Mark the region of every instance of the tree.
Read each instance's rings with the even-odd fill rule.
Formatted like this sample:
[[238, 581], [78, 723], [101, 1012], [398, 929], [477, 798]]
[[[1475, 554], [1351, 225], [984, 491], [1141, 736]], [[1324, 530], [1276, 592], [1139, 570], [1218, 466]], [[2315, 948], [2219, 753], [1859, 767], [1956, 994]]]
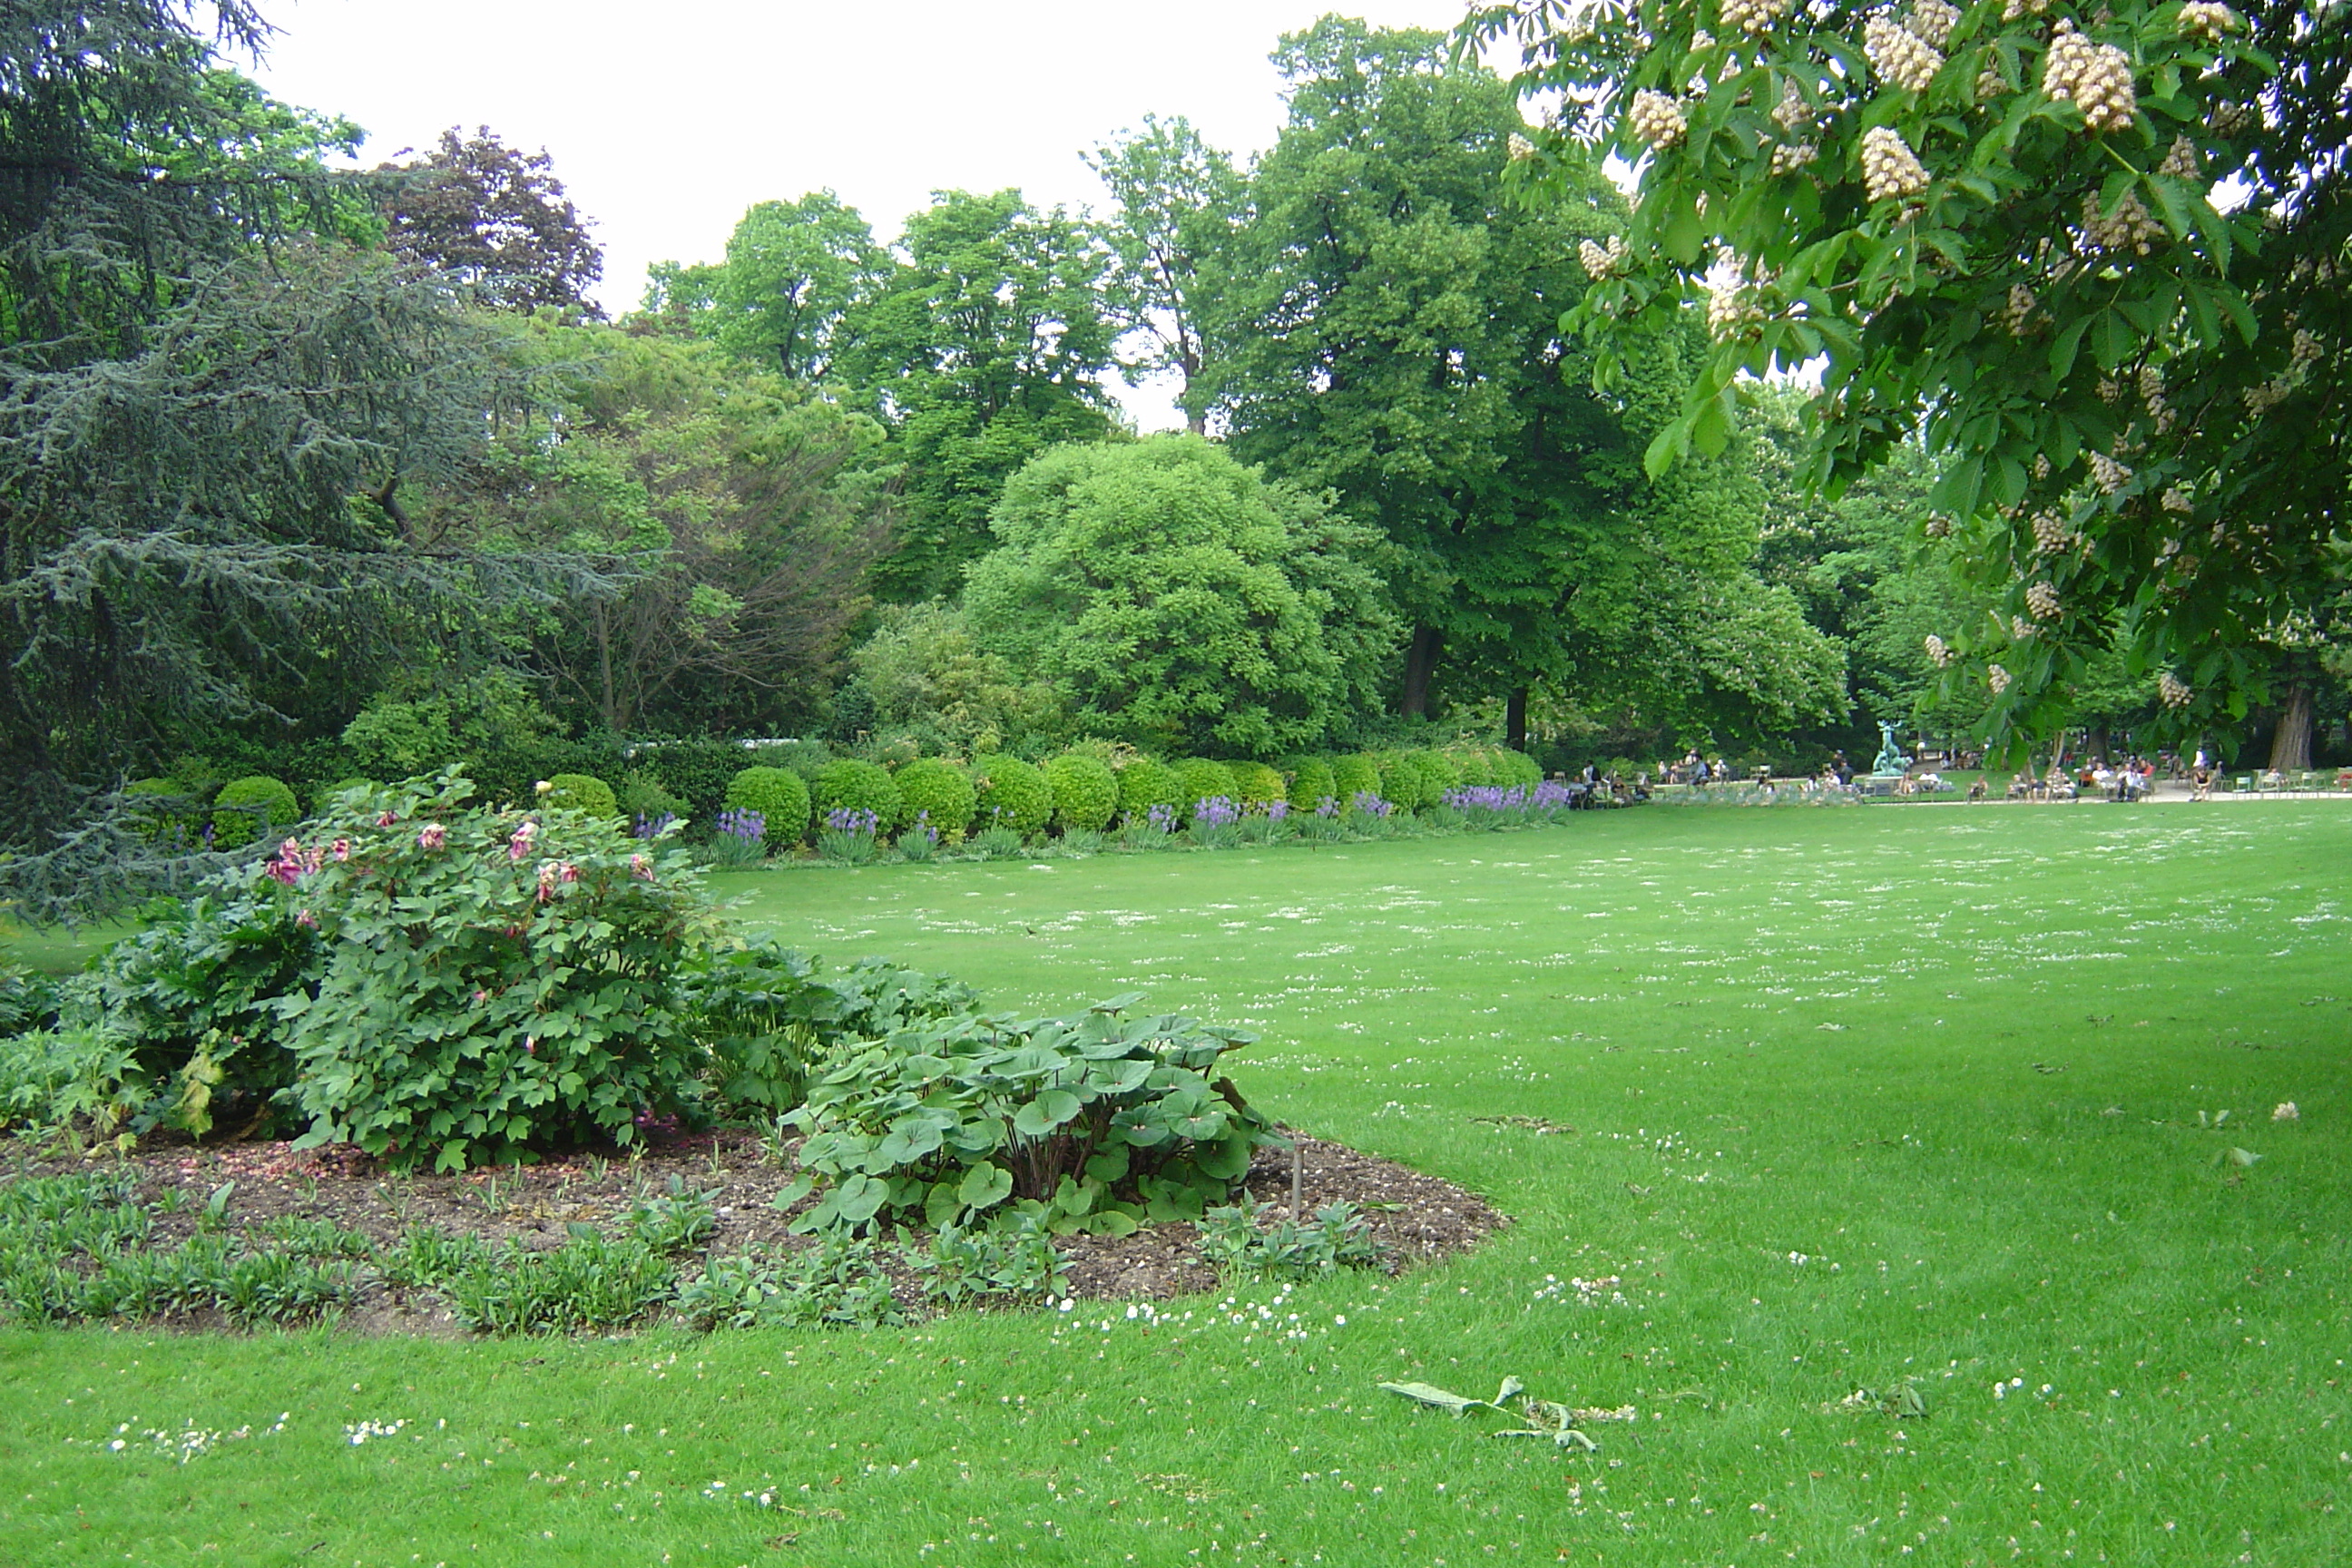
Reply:
[[727, 363], [713, 346], [597, 327], [568, 328], [534, 321], [526, 331], [560, 406], [551, 422], [517, 422], [471, 482], [436, 500], [484, 545], [604, 552], [648, 558], [646, 569], [620, 591], [535, 612], [536, 658], [577, 710], [610, 735], [806, 721], [818, 705], [850, 629], [866, 609], [865, 573], [887, 543], [888, 503], [882, 430], [871, 420], [772, 375]]
[[988, 515], [1009, 478], [1034, 455], [1060, 441], [1099, 439], [1113, 430], [1102, 375], [1110, 363], [1113, 330], [1099, 290], [1105, 258], [1074, 218], [1059, 208], [1040, 212], [1011, 190], [986, 195], [946, 192], [908, 220], [898, 247], [899, 265], [845, 323], [851, 345], [834, 369], [836, 382], [856, 392], [892, 428], [906, 466], [896, 549], [876, 570], [877, 589], [894, 600], [917, 600], [952, 586], [963, 567], [989, 549]]
[[1644, 659], [1641, 640], [1661, 623], [1633, 613], [1634, 590], [1664, 570], [1695, 583], [1748, 573], [1757, 528], [1751, 480], [1735, 459], [1654, 486], [1638, 461], [1648, 429], [1671, 416], [1686, 374], [1686, 346], [1673, 329], [1652, 333], [1636, 385], [1604, 398], [1592, 392], [1590, 361], [1557, 325], [1590, 284], [1574, 259], [1580, 241], [1597, 246], [1622, 221], [1622, 205], [1596, 165], [1576, 171], [1576, 196], [1531, 212], [1504, 201], [1499, 178], [1523, 126], [1508, 85], [1476, 67], [1449, 65], [1442, 37], [1328, 18], [1284, 40], [1276, 61], [1291, 86], [1289, 121], [1251, 184], [1252, 219], [1239, 240], [1223, 393], [1235, 454], [1305, 488], [1331, 488], [1350, 512], [1382, 531], [1390, 585], [1412, 628], [1399, 708], [1420, 717], [1447, 695], [1517, 694], [1538, 680], [1590, 688], [1613, 666]]
[[1033, 669], [1066, 691], [1077, 728], [1163, 749], [1261, 756], [1317, 745], [1376, 699], [1395, 633], [1375, 575], [1357, 558], [1375, 539], [1332, 515], [1317, 500], [1265, 479], [1198, 437], [1161, 436], [1135, 444], [1059, 447], [1029, 462], [1008, 486], [992, 519], [1001, 547], [971, 568], [964, 604], [975, 641], [1018, 669]]
[[768, 201], [748, 209], [730, 237], [722, 263], [688, 267], [667, 261], [654, 267], [646, 310], [793, 381], [824, 381], [844, 346], [844, 333], [851, 313], [887, 275], [889, 260], [863, 218], [829, 191], [814, 192], [794, 202]]
[[603, 255], [552, 170], [548, 153], [527, 153], [508, 146], [485, 125], [469, 138], [452, 127], [431, 152], [405, 164], [383, 164], [381, 173], [403, 175], [387, 205], [388, 243], [395, 253], [465, 281], [481, 300], [496, 308], [527, 311], [549, 306], [573, 315], [602, 318], [586, 291], [602, 277]]
[[1956, 667], [1980, 677], [1994, 734], [2030, 736], [2064, 721], [2068, 689], [2110, 645], [2159, 688], [2176, 736], [2242, 713], [2267, 684], [2267, 643], [2306, 618], [2344, 580], [2347, 355], [2352, 123], [2352, 10], [2338, 0], [2273, 0], [2242, 16], [2222, 4], [2123, 0], [2093, 9], [1917, 0], [1902, 16], [1867, 5], [1608, 0], [1592, 7], [1523, 0], [1474, 16], [1465, 40], [1516, 33], [1530, 63], [1520, 85], [1562, 97], [1562, 120], [1518, 176], [1530, 197], [1574, 203], [1591, 152], [1613, 151], [1638, 170], [1625, 245], [1591, 258], [1600, 282], [1567, 322], [1606, 344], [1706, 300], [1717, 347], [1681, 413], [1649, 452], [1653, 468], [1727, 437], [1743, 376], [1817, 359], [1825, 369], [1811, 481], [1832, 489], [1877, 466], [1919, 429], [1940, 468], [1923, 530], [1952, 533], [1999, 619], [1945, 633]]
[[1187, 120], [1145, 117], [1143, 128], [1097, 148], [1087, 161], [1112, 196], [1113, 215], [1098, 226], [1112, 258], [1105, 289], [1117, 322], [1143, 349], [1125, 365], [1130, 377], [1173, 373], [1183, 384], [1179, 400], [1192, 435], [1204, 435], [1212, 389], [1207, 374], [1208, 335], [1216, 297], [1232, 284], [1226, 274], [1235, 236], [1245, 217], [1246, 184], [1227, 153], [1207, 145]]

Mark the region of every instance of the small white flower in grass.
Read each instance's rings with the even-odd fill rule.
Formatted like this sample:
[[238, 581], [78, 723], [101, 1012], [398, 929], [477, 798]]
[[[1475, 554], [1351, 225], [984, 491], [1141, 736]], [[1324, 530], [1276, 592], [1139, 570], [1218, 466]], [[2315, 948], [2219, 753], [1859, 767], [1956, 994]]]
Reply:
[[2288, 1121], [2299, 1120], [2299, 1110], [2294, 1101], [2280, 1102], [2274, 1109], [2272, 1118], [2274, 1121]]

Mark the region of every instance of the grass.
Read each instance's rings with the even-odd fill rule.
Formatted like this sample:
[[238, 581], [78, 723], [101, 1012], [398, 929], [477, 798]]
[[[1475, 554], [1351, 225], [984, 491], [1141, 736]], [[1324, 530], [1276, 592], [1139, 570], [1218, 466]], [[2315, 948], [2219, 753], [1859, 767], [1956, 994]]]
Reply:
[[[2352, 811], [2284, 803], [2262, 810], [1600, 813], [1551, 831], [1339, 847], [732, 878], [749, 918], [841, 959], [880, 952], [975, 980], [1011, 1006], [1058, 1007], [1121, 990], [1264, 1030], [1242, 1082], [1277, 1115], [1486, 1193], [1518, 1222], [1476, 1256], [1385, 1285], [1362, 1278], [1181, 1303], [1172, 1326], [1103, 1310], [968, 1318], [877, 1334], [753, 1333], [541, 1342], [368, 1342], [318, 1332], [236, 1340], [86, 1331], [0, 1333], [0, 1562], [716, 1564], [1624, 1562], [1649, 1564], [2337, 1562], [2352, 1506], [2352, 1271], [2347, 1266], [2352, 993], [2344, 961]], [[1374, 1391], [1402, 1376], [1485, 1394], [1506, 1372], [1571, 1404], [1636, 1407], [1584, 1458], [1497, 1442]], [[1906, 1423], [1833, 1406], [1913, 1376], [1931, 1414]], [[239, 1428], [183, 1465], [138, 1435]], [[356, 1445], [347, 1426], [406, 1421]]]

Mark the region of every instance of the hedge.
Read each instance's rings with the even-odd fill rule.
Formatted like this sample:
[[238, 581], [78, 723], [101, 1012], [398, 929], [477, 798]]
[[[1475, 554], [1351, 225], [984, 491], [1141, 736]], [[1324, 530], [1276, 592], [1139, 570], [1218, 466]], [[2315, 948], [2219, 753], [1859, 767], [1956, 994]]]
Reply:
[[817, 772], [814, 781], [813, 805], [818, 827], [823, 828], [829, 815], [837, 810], [873, 812], [877, 836], [892, 836], [903, 826], [908, 815], [902, 793], [888, 772], [877, 763], [845, 759], [828, 763]]
[[807, 835], [811, 814], [809, 788], [797, 773], [782, 768], [757, 765], [739, 770], [729, 782], [724, 795], [724, 807], [732, 810], [757, 810], [765, 816], [765, 843], [772, 852], [798, 845]]
[[617, 798], [612, 787], [594, 776], [578, 773], [560, 773], [548, 779], [550, 788], [543, 800], [550, 805], [572, 808], [601, 819], [616, 817], [619, 814]]
[[1322, 757], [1304, 757], [1290, 760], [1282, 766], [1288, 778], [1286, 796], [1297, 811], [1313, 812], [1324, 799], [1337, 797], [1331, 763]]
[[1230, 766], [1239, 793], [1238, 800], [1245, 807], [1263, 807], [1287, 799], [1286, 785], [1282, 774], [1275, 769], [1258, 763], [1236, 763]]
[[1173, 770], [1155, 760], [1144, 756], [1132, 760], [1118, 772], [1118, 805], [1121, 814], [1138, 824], [1146, 821], [1153, 806], [1164, 806], [1174, 814], [1181, 805], [1182, 784]]
[[1119, 805], [1119, 782], [1106, 763], [1096, 758], [1079, 753], [1067, 753], [1050, 760], [1042, 770], [1053, 795], [1055, 822], [1064, 830], [1099, 831], [1108, 826]]
[[1368, 792], [1378, 794], [1381, 786], [1379, 770], [1371, 759], [1362, 755], [1344, 755], [1332, 759], [1333, 793], [1342, 811], [1351, 809], [1357, 794]]
[[221, 847], [238, 847], [270, 837], [276, 830], [292, 826], [303, 819], [297, 798], [290, 786], [269, 775], [250, 775], [224, 784], [214, 802], [215, 845]]
[[976, 828], [1004, 826], [1025, 837], [1043, 830], [1053, 815], [1054, 796], [1045, 775], [1032, 764], [1001, 753], [990, 753], [975, 763], [978, 806], [973, 822]]
[[959, 837], [969, 831], [978, 806], [977, 794], [968, 773], [957, 763], [934, 758], [911, 761], [894, 774], [907, 814], [906, 826], [910, 828], [920, 817], [943, 837]]
[[1181, 791], [1181, 810], [1187, 821], [1198, 801], [1221, 796], [1238, 801], [1238, 789], [1232, 769], [1223, 763], [1196, 758], [1181, 761], [1174, 765]]

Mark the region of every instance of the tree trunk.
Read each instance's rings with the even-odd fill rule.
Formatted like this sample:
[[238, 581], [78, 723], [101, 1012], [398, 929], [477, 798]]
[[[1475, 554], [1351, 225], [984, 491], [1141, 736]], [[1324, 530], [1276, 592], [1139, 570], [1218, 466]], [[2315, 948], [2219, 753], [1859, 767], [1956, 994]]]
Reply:
[[1408, 720], [1426, 717], [1428, 689], [1439, 647], [1439, 635], [1435, 628], [1421, 625], [1415, 628], [1408, 647], [1400, 713]]
[[1528, 689], [1523, 685], [1512, 689], [1507, 697], [1506, 714], [1506, 744], [1508, 749], [1524, 752], [1527, 745], [1527, 721]]
[[2274, 732], [2268, 767], [2281, 773], [2310, 770], [2314, 719], [2312, 689], [2310, 680], [2299, 678], [2291, 684]]

